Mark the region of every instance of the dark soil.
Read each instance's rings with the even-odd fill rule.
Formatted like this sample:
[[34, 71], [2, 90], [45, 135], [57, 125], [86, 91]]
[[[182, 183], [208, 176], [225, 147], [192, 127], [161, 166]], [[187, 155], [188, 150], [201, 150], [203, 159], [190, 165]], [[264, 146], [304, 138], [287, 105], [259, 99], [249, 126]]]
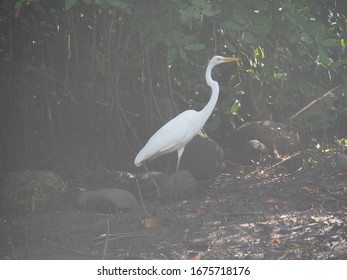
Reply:
[[[0, 221], [0, 255], [2, 259], [347, 259], [347, 209], [347, 177], [327, 173], [323, 167], [317, 167], [298, 171], [288, 174], [276, 168], [257, 167], [247, 171], [224, 173], [212, 181], [199, 183], [199, 192], [192, 199], [178, 201], [177, 205], [163, 201], [158, 208], [152, 200], [145, 199], [146, 207], [152, 217], [148, 216], [143, 209], [123, 211], [111, 214], [76, 208], [72, 202], [61, 205], [60, 210], [47, 213], [37, 213], [20, 217], [12, 216], [2, 217]], [[136, 186], [133, 181], [134, 191]]]

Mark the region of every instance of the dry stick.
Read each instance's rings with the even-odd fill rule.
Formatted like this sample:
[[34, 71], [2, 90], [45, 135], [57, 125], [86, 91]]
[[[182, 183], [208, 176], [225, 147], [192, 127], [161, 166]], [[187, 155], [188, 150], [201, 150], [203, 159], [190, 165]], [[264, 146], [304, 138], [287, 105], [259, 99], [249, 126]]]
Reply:
[[95, 257], [95, 255], [86, 253], [76, 250], [63, 246], [57, 244], [49, 241], [45, 239], [44, 238], [44, 242], [51, 246], [58, 248], [74, 253], [81, 255], [92, 257]]
[[308, 104], [303, 108], [296, 113], [287, 120], [291, 120], [295, 118], [314, 105], [318, 102], [324, 100], [324, 98], [330, 94], [336, 89], [340, 87], [340, 85], [337, 86], [325, 93], [321, 96], [317, 98]]
[[[122, 238], [131, 238], [136, 237], [149, 236], [149, 234], [141, 232], [137, 233], [130, 233], [114, 234], [110, 234], [109, 237], [109, 242], [111, 241], [118, 240]], [[93, 246], [97, 246], [103, 244], [104, 234], [98, 237], [92, 240], [97, 242], [92, 245]], [[105, 235], [106, 237], [106, 234]], [[102, 241], [99, 241], [100, 240]]]
[[110, 228], [109, 219], [106, 220], [107, 224], [107, 229], [105, 243], [103, 251], [102, 259], [104, 260], [106, 255], [109, 241], [110, 232]]
[[298, 152], [297, 152], [284, 159], [283, 159], [279, 162], [265, 169], [265, 171], [266, 171], [277, 166], [282, 164], [287, 161], [303, 153], [300, 151]]
[[[301, 154], [302, 152], [300, 151], [298, 152], [297, 152], [284, 159], [283, 159], [280, 161], [264, 169], [264, 171], [267, 171], [271, 169], [280, 165], [296, 156]], [[253, 175], [257, 172], [256, 170], [249, 173]]]

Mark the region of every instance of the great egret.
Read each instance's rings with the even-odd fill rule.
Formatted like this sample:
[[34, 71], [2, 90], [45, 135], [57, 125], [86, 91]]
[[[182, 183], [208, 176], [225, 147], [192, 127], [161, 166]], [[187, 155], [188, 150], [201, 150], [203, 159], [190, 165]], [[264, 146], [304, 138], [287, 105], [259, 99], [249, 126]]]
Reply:
[[[219, 64], [226, 62], [236, 61], [240, 60], [239, 58], [231, 57], [214, 56], [210, 61], [207, 67], [205, 75], [206, 82], [212, 88], [212, 93], [209, 101], [205, 107], [201, 111], [189, 110], [183, 112], [165, 124], [151, 137], [142, 149], [137, 155], [134, 162], [136, 166], [140, 166], [143, 164], [147, 171], [146, 162], [165, 154], [175, 151], [177, 151], [178, 155], [176, 170], [177, 175], [182, 154], [183, 154], [185, 147], [202, 128], [212, 113], [217, 102], [219, 94], [219, 84], [211, 78], [211, 74], [213, 67]], [[155, 183], [157, 188], [159, 193], [159, 186]]]

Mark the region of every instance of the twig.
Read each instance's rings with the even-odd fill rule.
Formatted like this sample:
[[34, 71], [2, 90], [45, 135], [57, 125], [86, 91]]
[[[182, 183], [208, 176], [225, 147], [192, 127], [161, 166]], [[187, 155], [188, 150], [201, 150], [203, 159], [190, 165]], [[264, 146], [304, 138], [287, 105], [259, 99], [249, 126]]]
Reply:
[[265, 171], [272, 168], [277, 167], [279, 165], [280, 165], [285, 162], [303, 153], [301, 152], [303, 151], [298, 151], [300, 152], [297, 152], [291, 155], [284, 159], [283, 159], [279, 162], [266, 169], [265, 170]]
[[294, 231], [302, 229], [309, 227], [313, 227], [319, 224], [317, 223], [310, 223], [310, 224], [298, 226], [287, 229], [289, 231]]
[[295, 118], [299, 115], [301, 114], [317, 103], [323, 100], [329, 95], [336, 89], [340, 87], [340, 85], [337, 86], [325, 93], [321, 96], [312, 101], [303, 108], [296, 113], [287, 120], [291, 120]]
[[105, 243], [103, 253], [102, 258], [104, 261], [107, 251], [108, 245], [110, 233], [110, 228], [109, 219], [106, 220], [107, 228]]
[[46, 240], [45, 238], [44, 242], [51, 246], [61, 249], [71, 252], [81, 255], [92, 257], [94, 257], [95, 259], [96, 256], [92, 254], [89, 254], [79, 251], [63, 246], [56, 244]]
[[[129, 238], [140, 237], [149, 236], [149, 234], [141, 232], [139, 233], [130, 233], [112, 234], [106, 235], [106, 239], [108, 238], [107, 242], [112, 241], [113, 241], [124, 238]], [[103, 236], [105, 235], [102, 235], [93, 240], [94, 241], [98, 241], [92, 246], [97, 246], [102, 244], [103, 242], [101, 239], [105, 238]]]

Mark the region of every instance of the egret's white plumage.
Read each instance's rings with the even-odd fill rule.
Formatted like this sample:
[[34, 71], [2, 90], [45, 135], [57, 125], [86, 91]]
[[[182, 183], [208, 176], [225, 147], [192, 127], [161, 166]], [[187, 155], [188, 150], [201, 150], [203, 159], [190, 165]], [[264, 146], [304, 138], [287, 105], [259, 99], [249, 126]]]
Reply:
[[207, 84], [211, 87], [212, 93], [209, 101], [205, 107], [201, 111], [189, 110], [183, 112], [164, 125], [151, 137], [143, 148], [136, 157], [134, 162], [136, 166], [140, 166], [145, 162], [153, 159], [157, 157], [174, 151], [178, 151], [178, 156], [176, 172], [178, 170], [180, 159], [183, 153], [185, 147], [202, 128], [212, 113], [217, 102], [219, 93], [219, 86], [217, 82], [212, 79], [211, 74], [213, 67], [221, 63], [240, 60], [239, 58], [216, 56], [214, 56], [210, 61], [207, 67], [205, 76]]

